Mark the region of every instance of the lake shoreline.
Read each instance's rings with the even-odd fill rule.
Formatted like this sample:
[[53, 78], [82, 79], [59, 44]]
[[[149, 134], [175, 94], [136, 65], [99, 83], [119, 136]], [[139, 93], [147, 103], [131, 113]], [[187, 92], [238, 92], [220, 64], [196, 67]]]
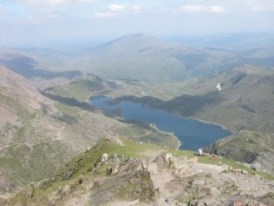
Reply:
[[90, 103], [96, 107], [100, 109], [105, 111], [112, 112], [118, 109], [121, 110], [121, 117], [126, 120], [137, 121], [148, 123], [152, 129], [158, 130], [159, 133], [167, 134], [176, 141], [173, 145], [177, 149], [185, 149], [195, 151], [199, 148], [208, 146], [214, 143], [218, 140], [233, 135], [233, 132], [227, 129], [224, 125], [213, 123], [194, 117], [184, 117], [177, 113], [168, 111], [168, 110], [161, 108], [155, 108], [141, 103], [129, 101], [121, 101], [115, 104], [107, 104], [113, 97], [102, 96], [99, 96], [90, 98]]
[[179, 138], [179, 137], [176, 136], [173, 132], [169, 132], [162, 130], [157, 127], [157, 125], [153, 125], [154, 129], [155, 129], [162, 133], [167, 134], [173, 137], [177, 142], [177, 146], [176, 147], [175, 146], [176, 150], [180, 150], [181, 145], [182, 147], [182, 142]]
[[225, 130], [227, 130], [233, 134], [236, 134], [234, 133], [236, 132], [232, 131], [226, 127], [222, 124], [220, 123], [212, 122], [200, 119], [201, 118], [194, 117], [189, 118], [192, 119], [193, 119], [206, 124], [218, 126]]

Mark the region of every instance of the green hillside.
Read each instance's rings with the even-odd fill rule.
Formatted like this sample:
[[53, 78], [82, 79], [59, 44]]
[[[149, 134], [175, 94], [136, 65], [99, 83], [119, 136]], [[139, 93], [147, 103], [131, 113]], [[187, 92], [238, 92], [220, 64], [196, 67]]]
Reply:
[[[76, 155], [94, 144], [99, 139], [110, 136], [116, 136], [121, 137], [126, 136], [138, 141], [149, 142], [155, 142], [172, 147], [178, 147], [179, 141], [171, 134], [163, 133], [152, 127], [126, 123], [106, 116], [98, 111], [85, 108], [86, 103], [80, 102], [73, 98], [67, 99], [71, 101], [57, 102], [63, 98], [56, 98], [54, 101], [42, 95], [28, 80], [17, 74], [1, 66], [0, 71], [1, 75], [0, 90], [0, 110], [1, 114], [0, 127], [0, 179], [4, 181], [0, 188], [0, 193], [12, 192], [20, 186], [52, 176], [62, 165]], [[78, 103], [77, 105], [69, 104], [69, 102]], [[88, 82], [85, 86], [91, 86]]]
[[[189, 80], [185, 82], [180, 82], [162, 85], [157, 88], [156, 85], [151, 91], [148, 96], [141, 97], [131, 96], [118, 97], [115, 101], [127, 100], [139, 102], [146, 105], [163, 109], [182, 116], [190, 117], [222, 125], [234, 132], [234, 137], [222, 140], [218, 144], [214, 145], [212, 151], [237, 160], [252, 163], [258, 163], [263, 166], [261, 168], [273, 173], [273, 169], [271, 162], [273, 158], [273, 142], [272, 142], [274, 130], [272, 125], [274, 113], [273, 103], [274, 99], [273, 93], [274, 87], [274, 75], [273, 70], [247, 65], [242, 67], [236, 68], [226, 73], [208, 78], [204, 78]], [[220, 93], [215, 87], [219, 82], [222, 86]], [[242, 142], [243, 139], [252, 139], [256, 138], [249, 142]], [[248, 156], [253, 157], [248, 161]]]

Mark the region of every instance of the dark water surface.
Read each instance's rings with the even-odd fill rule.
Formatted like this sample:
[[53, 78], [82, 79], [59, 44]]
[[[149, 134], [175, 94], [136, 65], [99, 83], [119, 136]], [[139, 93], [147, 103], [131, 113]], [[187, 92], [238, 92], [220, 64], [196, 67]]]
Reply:
[[91, 97], [90, 102], [91, 104], [104, 111], [109, 112], [119, 111], [122, 117], [126, 120], [131, 120], [140, 121], [148, 123], [154, 124], [161, 130], [174, 133], [180, 140], [182, 142], [181, 149], [195, 150], [201, 147], [205, 147], [219, 139], [230, 135], [232, 133], [228, 130], [224, 129], [220, 126], [201, 122], [197, 120], [186, 118], [180, 117], [165, 111], [145, 106], [141, 104], [127, 101], [123, 101], [116, 104], [109, 104], [111, 97], [101, 96]]

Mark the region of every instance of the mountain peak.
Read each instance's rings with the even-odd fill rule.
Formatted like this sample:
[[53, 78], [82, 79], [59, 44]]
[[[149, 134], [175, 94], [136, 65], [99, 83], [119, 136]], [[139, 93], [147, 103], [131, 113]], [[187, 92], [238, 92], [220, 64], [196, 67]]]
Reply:
[[176, 44], [172, 42], [166, 41], [168, 40], [163, 40], [153, 36], [142, 33], [137, 33], [135, 34], [131, 34], [123, 36], [122, 36], [111, 41], [101, 45], [98, 47], [96, 47], [101, 49], [110, 48], [115, 48], [119, 47], [120, 48], [125, 47], [131, 49], [135, 49], [139, 50], [141, 48], [158, 48], [156, 49], [168, 48], [176, 46]]
[[113, 42], [125, 40], [134, 40], [144, 38], [155, 38], [155, 37], [148, 35], [147, 35], [143, 33], [137, 33], [133, 34], [130, 34], [122, 36], [117, 38], [110, 42]]

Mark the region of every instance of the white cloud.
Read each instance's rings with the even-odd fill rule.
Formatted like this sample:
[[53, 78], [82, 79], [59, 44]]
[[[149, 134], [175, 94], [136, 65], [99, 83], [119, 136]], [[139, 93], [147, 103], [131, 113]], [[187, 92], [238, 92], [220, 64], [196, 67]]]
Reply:
[[218, 1], [213, 2], [213, 0], [212, 1], [213, 6], [216, 3], [222, 5], [225, 9], [226, 7], [226, 11], [233, 12], [242, 12], [240, 13], [252, 11], [260, 12], [269, 11], [273, 11], [274, 9], [274, 0], [246, 0], [222, 1], [216, 2]]
[[221, 6], [209, 6], [208, 9], [209, 12], [212, 13], [221, 13], [225, 12], [225, 9]]
[[52, 7], [61, 6], [67, 4], [74, 4], [85, 3], [94, 2], [94, 0], [13, 0], [14, 2], [27, 5], [27, 6], [36, 7], [40, 7], [47, 6]]
[[3, 12], [4, 14], [4, 10], [1, 6], [0, 4], [0, 16]]
[[52, 6], [60, 5], [66, 3], [66, 1], [64, 0], [47, 0], [49, 1], [44, 1], [44, 3], [49, 5]]
[[181, 11], [188, 12], [199, 12], [204, 11], [205, 7], [200, 5], [186, 5], [181, 7]]
[[108, 6], [108, 10], [111, 12], [120, 12], [124, 11], [127, 7], [126, 5], [120, 4], [112, 4]]
[[133, 5], [131, 8], [132, 10], [136, 12], [139, 12], [143, 9], [141, 7], [137, 5]]
[[266, 6], [262, 5], [251, 5], [248, 7], [247, 8], [248, 10], [256, 12], [270, 11], [274, 11], [274, 1], [273, 3]]
[[205, 12], [210, 13], [221, 13], [225, 12], [225, 10], [223, 6], [217, 5], [209, 5], [211, 6], [196, 4], [188, 4], [190, 5], [185, 5], [180, 8], [180, 9], [182, 12], [195, 13]]
[[25, 19], [21, 19], [22, 22], [25, 22], [31, 24], [41, 23], [44, 21], [36, 17], [30, 16], [28, 17]]
[[116, 16], [117, 14], [113, 12], [98, 12], [94, 14], [94, 17], [99, 18], [103, 18]]
[[95, 13], [94, 16], [96, 18], [112, 17], [126, 14], [139, 13], [140, 13], [142, 8], [140, 6], [136, 5], [117, 4], [116, 4], [111, 4], [107, 7], [106, 11], [100, 12]]

